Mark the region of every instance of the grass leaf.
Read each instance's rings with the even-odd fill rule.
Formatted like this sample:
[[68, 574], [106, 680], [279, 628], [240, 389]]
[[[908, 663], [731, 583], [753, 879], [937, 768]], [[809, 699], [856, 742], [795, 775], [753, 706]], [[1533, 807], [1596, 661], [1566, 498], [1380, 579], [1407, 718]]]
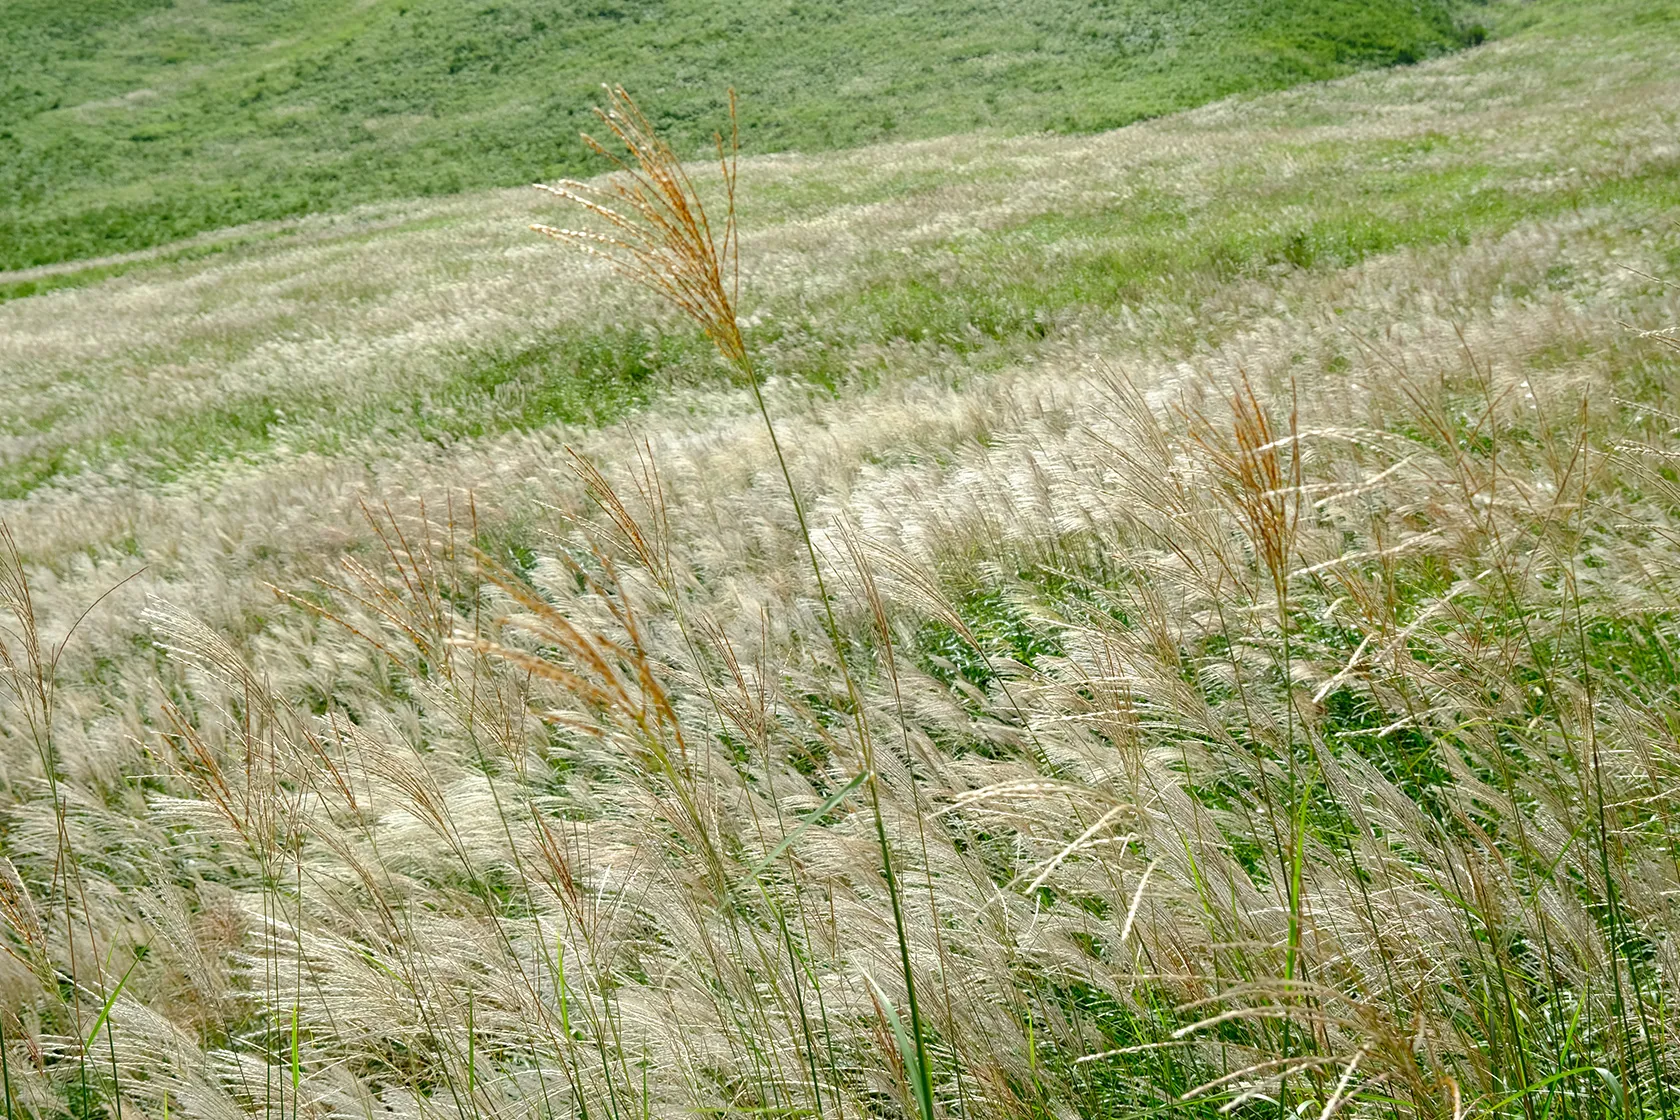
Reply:
[[869, 772], [865, 770], [856, 775], [843, 787], [834, 793], [816, 809], [801, 819], [801, 823], [784, 837], [750, 872], [750, 877], [757, 879], [763, 874], [808, 830], [814, 826], [866, 780]]

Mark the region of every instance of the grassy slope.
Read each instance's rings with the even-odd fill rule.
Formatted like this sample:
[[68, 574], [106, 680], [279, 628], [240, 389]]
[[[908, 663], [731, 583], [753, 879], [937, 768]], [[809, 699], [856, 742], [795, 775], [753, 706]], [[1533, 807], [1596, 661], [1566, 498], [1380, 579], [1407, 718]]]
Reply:
[[[745, 173], [755, 343], [779, 379], [770, 399], [811, 511], [844, 516], [927, 572], [954, 610], [885, 569], [917, 753], [883, 771], [931, 1019], [941, 1114], [1013, 1119], [1146, 1115], [1232, 1067], [1318, 1047], [1341, 1058], [1326, 1076], [1292, 1078], [1293, 1110], [1365, 1118], [1671, 1116], [1676, 1070], [1675, 699], [1675, 362], [1619, 325], [1680, 321], [1673, 293], [1633, 272], [1679, 274], [1680, 19], [1665, 5], [1627, 1], [1580, 15], [1559, 4], [1494, 50], [1210, 109], [1103, 136], [949, 141], [750, 164]], [[633, 494], [633, 439], [559, 427], [620, 392], [699, 382], [720, 406], [696, 416], [665, 401], [637, 420], [672, 498], [668, 532], [693, 616], [719, 622], [771, 699], [711, 671], [662, 612], [646, 628], [717, 782], [730, 876], [758, 899], [756, 860], [856, 764], [800, 713], [837, 690], [762, 431], [683, 329], [642, 330], [656, 319], [523, 232], [529, 199], [489, 196], [402, 207], [0, 309], [7, 463], [57, 452], [63, 464], [1, 507], [22, 537], [51, 635], [118, 579], [147, 567], [92, 611], [65, 663], [58, 757], [91, 908], [87, 950], [50, 931], [52, 971], [6, 975], [22, 1032], [9, 1072], [39, 1113], [93, 1114], [72, 1046], [137, 941], [148, 946], [101, 1042], [146, 1114], [215, 1118], [296, 1076], [308, 1101], [389, 1101], [402, 1120], [447, 1114], [449, 1092], [477, 1084], [509, 1116], [553, 1105], [531, 1066], [563, 1069], [596, 1116], [768, 1111], [891, 1116], [879, 1013], [860, 972], [892, 985], [892, 944], [859, 813], [847, 806], [808, 833], [766, 888], [799, 924], [733, 914], [768, 951], [736, 953], [681, 831], [614, 739], [478, 733], [527, 703], [517, 681], [450, 661], [474, 686], [453, 708], [436, 671], [450, 628], [474, 624], [459, 585], [427, 617], [337, 605], [405, 654], [391, 659], [275, 599], [263, 581], [302, 591], [345, 551], [385, 564], [354, 503], [377, 493], [403, 515], [476, 492], [491, 545], [579, 620], [604, 617], [547, 558], [615, 539], [568, 475], [560, 441], [574, 442]], [[1105, 376], [1119, 370], [1163, 404], [1225, 385], [1241, 367], [1284, 415], [1298, 383], [1311, 489], [1287, 647], [1211, 459], [1180, 431], [1160, 464]], [[366, 737], [321, 742], [366, 802], [312, 818], [295, 892], [228, 832], [157, 710], [167, 694], [228, 761], [262, 689], [285, 711], [325, 713]], [[34, 746], [13, 718], [0, 727], [6, 852], [47, 913], [64, 912], [55, 823]], [[1281, 726], [1306, 734], [1310, 1002], [1282, 995], [1286, 862], [1266, 806], [1296, 789]], [[502, 828], [502, 807], [567, 829], [585, 918], [517, 889], [534, 849]], [[563, 940], [577, 1001], [563, 1036], [513, 978]], [[828, 1071], [786, 1068], [812, 1049], [783, 1009], [820, 982]], [[743, 738], [714, 735], [698, 681], [743, 697], [742, 734], [767, 736], [731, 771]], [[964, 791], [1049, 778], [1056, 794], [926, 815]], [[327, 762], [299, 744], [295, 770], [234, 774], [265, 805]], [[892, 748], [905, 710], [875, 662], [869, 704]], [[1114, 819], [1104, 848], [1071, 853], [1118, 797], [1151, 810]], [[226, 653], [157, 602], [195, 613], [241, 647]], [[869, 652], [866, 606], [839, 580], [835, 597]], [[294, 971], [284, 914], [308, 928], [308, 972]], [[421, 826], [427, 788], [441, 789], [452, 833]], [[1185, 1042], [1176, 1032], [1234, 1003], [1238, 1016]], [[1280, 1004], [1302, 1028], [1280, 1041], [1264, 1027]], [[260, 686], [225, 670], [244, 654], [262, 668]], [[1216, 1120], [1217, 1093], [1177, 1111]], [[1215, 562], [1174, 565], [1166, 540]], [[960, 615], [986, 656], [939, 620]]]
[[1013, 131], [1106, 129], [1248, 89], [1273, 88], [1435, 54], [1463, 41], [1445, 0], [1198, 0], [1109, 0], [1105, 2], [961, 0], [906, 6], [890, 0], [850, 0], [842, 6], [796, 0], [514, 0], [468, 5], [446, 0], [387, 0], [351, 5], [323, 0], [104, 0], [71, 6], [53, 0], [10, 0], [0, 31], [0, 271], [139, 250], [221, 227], [327, 210], [371, 200], [445, 193], [580, 172], [590, 167], [574, 138], [602, 80], [618, 80], [647, 95], [678, 145], [696, 147], [716, 127], [723, 87], [733, 82], [747, 101], [746, 144], [751, 151], [845, 147], [889, 137], [921, 137], [991, 127]]
[[[1602, 141], [1612, 128], [1639, 129], [1647, 108], [1627, 102], [1617, 123], [1552, 109], [1545, 98], [1593, 88], [1562, 62], [1539, 76], [1551, 94], [1526, 89], [1496, 51], [1458, 61], [1459, 80], [1493, 84], [1489, 101], [1443, 105], [1429, 121], [1406, 128], [1340, 126], [1383, 119], [1356, 101], [1312, 95], [1320, 121], [1217, 139], [1211, 165], [1174, 147], [1219, 133], [1192, 126], [1164, 132], [1159, 153], [1140, 140], [1140, 159], [1119, 169], [1062, 141], [869, 150], [806, 170], [763, 161], [746, 170], [745, 224], [771, 251], [807, 224], [846, 216], [832, 239], [858, 248], [830, 268], [801, 248], [798, 267], [831, 275], [749, 284], [762, 318], [752, 336], [777, 374], [834, 388], [911, 362], [995, 363], [1030, 351], [1060, 324], [1106, 320], [1131, 308], [1194, 303], [1211, 287], [1265, 278], [1281, 270], [1334, 268], [1396, 250], [1496, 236], [1519, 224], [1601, 204], [1654, 216], [1680, 205], [1674, 160], [1645, 146], [1638, 159], [1609, 158]], [[522, 224], [545, 213], [505, 199], [391, 213], [395, 228], [317, 229], [311, 249], [276, 240], [163, 269], [154, 288], [137, 279], [35, 320], [18, 304], [10, 329], [25, 347], [4, 380], [17, 404], [6, 421], [0, 493], [11, 498], [114, 471], [163, 482], [224, 462], [310, 453], [367, 457], [427, 439], [441, 443], [611, 417], [675, 385], [706, 385], [716, 375], [703, 345], [682, 332], [651, 339], [615, 311], [571, 309], [567, 283], [509, 273], [508, 254], [540, 251]], [[1547, 42], [1582, 30], [1571, 8], [1524, 8], [1529, 65], [1547, 65]], [[1674, 23], [1657, 7], [1626, 5], [1597, 11], [1597, 34], [1674, 36]], [[86, 333], [94, 347], [74, 354], [31, 332], [78, 313], [111, 326]], [[991, 210], [978, 222], [924, 221], [960, 183]], [[1219, 325], [1197, 321], [1174, 341], [1190, 347], [1217, 337]], [[1508, 126], [1498, 104], [1520, 97], [1525, 124]], [[1526, 128], [1549, 137], [1550, 148], [1526, 146], [1516, 138]], [[871, 206], [907, 206], [904, 228]], [[297, 340], [308, 340], [307, 359], [275, 356]], [[164, 322], [176, 308], [190, 308], [179, 332]]]

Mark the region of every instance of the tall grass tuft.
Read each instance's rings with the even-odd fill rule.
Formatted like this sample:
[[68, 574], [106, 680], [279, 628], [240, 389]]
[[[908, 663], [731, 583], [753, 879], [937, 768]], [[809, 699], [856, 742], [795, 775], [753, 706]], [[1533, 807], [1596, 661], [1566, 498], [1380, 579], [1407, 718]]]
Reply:
[[736, 98], [730, 93], [730, 139], [714, 138], [724, 193], [722, 233], [715, 235], [703, 204], [682, 165], [623, 87], [610, 87], [607, 106], [596, 115], [627, 152], [629, 161], [587, 134], [582, 138], [591, 149], [611, 160], [620, 172], [598, 191], [572, 180], [557, 186], [538, 185], [603, 220], [611, 232], [599, 233], [533, 225], [533, 229], [595, 255], [604, 255], [621, 273], [658, 294], [699, 326], [723, 358], [749, 383], [794, 511], [822, 610], [831, 648], [846, 687], [854, 735], [872, 805], [884, 879], [891, 904], [910, 1019], [907, 1035], [889, 1001], [882, 1004], [882, 1013], [891, 1023], [923, 1120], [935, 1120], [927, 1046], [904, 920], [902, 899], [875, 774], [874, 748], [856, 681], [852, 675], [805, 510], [767, 406], [752, 356], [741, 333], [739, 314], [739, 244], [735, 207], [739, 138]]
[[[1046, 797], [1068, 801], [1077, 835], [1008, 881], [1045, 904], [1078, 868], [1087, 907], [1118, 934], [1085, 933], [1081, 979], [1034, 973], [1011, 984], [1033, 1084], [1018, 1101], [1042, 1096], [1039, 1018], [1070, 1029], [1059, 1045], [1082, 1050], [1087, 1029], [1131, 1043], [1063, 1058], [1062, 1075], [1087, 1083], [1099, 1061], [1146, 1096], [1168, 1076], [1181, 1106], [1315, 1108], [1325, 1119], [1351, 1107], [1459, 1117], [1468, 1107], [1537, 1113], [1648, 1108], [1666, 1116], [1669, 1051], [1648, 992], [1662, 983], [1627, 950], [1630, 935], [1599, 729], [1602, 678], [1579, 596], [1580, 518], [1604, 485], [1590, 471], [1591, 408], [1510, 437], [1509, 404], [1486, 367], [1467, 353], [1468, 379], [1415, 375], [1395, 364], [1388, 416], [1371, 428], [1302, 427], [1299, 386], [1282, 395], [1285, 423], [1245, 372], [1215, 408], [1187, 402], [1172, 420], [1117, 384], [1113, 476], [1129, 509], [1128, 578], [1110, 587], [1129, 623], [1052, 621], [1053, 644], [1082, 648], [1106, 669], [1068, 713], [1120, 749], [1120, 790], [1063, 786], [1069, 763], [1043, 752], [1041, 736], [1054, 707], [1028, 715], [997, 678], [1039, 774], [961, 792], [939, 818], [952, 841], [964, 811]], [[882, 1004], [922, 1112], [934, 1112], [930, 1066], [864, 705], [816, 546], [736, 321], [735, 146], [717, 143], [728, 209], [720, 257], [691, 184], [622, 90], [602, 117], [633, 157], [607, 206], [574, 184], [556, 191], [606, 221], [612, 232], [559, 234], [591, 251], [616, 250], [615, 265], [692, 316], [752, 388], [794, 508], [870, 787], [915, 1040]], [[1597, 1064], [1579, 1064], [1592, 983], [1571, 972], [1555, 906], [1567, 897], [1601, 925], [1608, 976]], [[892, 631], [866, 559], [857, 564], [900, 722], [904, 712]], [[1568, 843], [1534, 844], [1557, 829], [1532, 816], [1540, 804], [1571, 824]], [[1573, 886], [1557, 879], [1577, 841], [1594, 851]], [[1150, 913], [1193, 921], [1150, 946]], [[1094, 1111], [1121, 1100], [1112, 1081], [1083, 1100]], [[1111, 954], [1136, 936], [1142, 943], [1126, 968]], [[1522, 724], [1506, 698], [1534, 693]], [[1471, 649], [1496, 650], [1497, 682]], [[984, 645], [959, 617], [954, 628], [971, 648]], [[1090, 680], [1074, 656], [1072, 680]]]

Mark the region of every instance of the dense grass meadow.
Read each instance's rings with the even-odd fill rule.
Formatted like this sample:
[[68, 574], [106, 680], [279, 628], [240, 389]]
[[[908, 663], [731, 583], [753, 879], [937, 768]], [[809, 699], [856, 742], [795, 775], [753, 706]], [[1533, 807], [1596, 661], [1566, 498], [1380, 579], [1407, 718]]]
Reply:
[[1109, 0], [1094, 4], [1065, 0], [950, 0], [910, 5], [882, 0], [512, 0], [468, 4], [447, 0], [86, 0], [8, 0], [0, 26], [0, 271], [149, 250], [238, 224], [289, 219], [355, 204], [504, 186], [601, 169], [575, 141], [606, 80], [646, 92], [668, 137], [685, 154], [707, 148], [732, 83], [754, 108], [744, 121], [751, 151], [811, 151], [985, 129], [1009, 133], [1108, 129], [1245, 90], [1274, 88], [1439, 54], [1487, 33], [1474, 10], [1441, 0]]
[[[538, 4], [12, 4], [0, 11], [0, 401], [0, 1084], [7, 1120], [437, 1120], [734, 1117], [1026, 1120], [1117, 1117], [1624, 1120], [1680, 1117], [1680, 12], [1654, 0], [1388, 4], [1010, 5], [604, 4], [551, 19]], [[740, 91], [740, 163], [688, 160], [729, 120], [727, 85]], [[579, 126], [646, 175], [652, 195], [618, 194]], [[586, 117], [602, 78], [624, 80], [650, 116]]]

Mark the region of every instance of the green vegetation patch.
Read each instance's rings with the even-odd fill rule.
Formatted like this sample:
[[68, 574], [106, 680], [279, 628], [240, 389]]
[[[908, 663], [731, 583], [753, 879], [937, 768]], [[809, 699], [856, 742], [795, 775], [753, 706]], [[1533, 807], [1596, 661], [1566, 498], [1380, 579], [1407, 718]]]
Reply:
[[[1475, 161], [1445, 169], [1396, 163], [1351, 176], [1328, 163], [1263, 192], [1240, 188], [1222, 192], [1192, 213], [1176, 198], [1162, 196], [1141, 207], [1132, 201], [1108, 210], [1045, 214], [1001, 230], [958, 236], [926, 254], [941, 263], [887, 272], [862, 289], [835, 294], [853, 313], [834, 317], [871, 342], [930, 342], [963, 354], [994, 343], [1043, 338], [1058, 315], [1073, 309], [1113, 310], [1178, 297], [1274, 269], [1340, 268], [1392, 251], [1500, 235], [1522, 223], [1590, 206], [1616, 206], [1637, 220], [1656, 220], [1680, 204], [1680, 164], [1665, 159], [1592, 184], [1561, 186], [1552, 190], [1518, 190]], [[1374, 166], [1380, 153], [1340, 142], [1337, 147]]]
[[438, 444], [513, 430], [534, 430], [556, 423], [603, 424], [647, 402], [658, 383], [669, 383], [683, 363], [696, 361], [703, 343], [626, 328], [558, 332], [543, 342], [517, 349], [494, 349], [466, 355], [452, 374], [424, 393], [387, 396], [350, 410], [337, 395], [320, 393], [279, 397], [270, 393], [231, 397], [214, 406], [174, 416], [147, 419], [96, 438], [53, 446], [0, 463], [0, 499], [20, 498], [47, 484], [124, 463], [153, 479], [168, 481], [213, 464], [262, 456], [284, 446], [292, 452], [342, 453], [349, 444], [388, 429]]
[[1001, 0], [949, 0], [909, 6], [890, 0], [850, 0], [843, 6], [798, 0], [521, 0], [464, 4], [441, 0], [382, 0], [354, 6], [320, 0], [235, 0], [191, 5], [165, 0], [13, 0], [0, 27], [0, 271], [135, 251], [225, 226], [332, 210], [373, 200], [454, 192], [599, 170], [576, 140], [603, 81], [621, 81], [644, 98], [679, 151], [699, 150], [724, 115], [723, 90], [733, 84], [742, 96], [747, 151], [810, 150], [987, 128], [1013, 131], [1106, 129], [1247, 90], [1277, 88], [1367, 67], [1411, 62], [1477, 39], [1477, 26], [1459, 27], [1449, 0], [1045, 0], [1028, 6]]

